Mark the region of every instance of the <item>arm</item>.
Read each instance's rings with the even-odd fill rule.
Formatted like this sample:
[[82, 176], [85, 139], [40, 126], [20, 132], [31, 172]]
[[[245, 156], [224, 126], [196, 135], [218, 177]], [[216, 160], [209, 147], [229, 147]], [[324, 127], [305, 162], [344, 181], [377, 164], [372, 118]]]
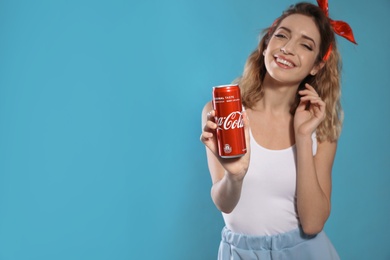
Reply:
[[213, 119], [215, 114], [212, 107], [211, 102], [208, 102], [205, 106], [202, 112], [202, 121], [203, 131], [200, 139], [206, 145], [206, 152], [209, 169], [212, 181], [211, 195], [215, 205], [220, 210], [225, 213], [230, 213], [236, 206], [240, 198], [243, 179], [248, 168], [249, 162], [249, 156], [250, 152], [248, 140], [249, 140], [248, 129], [248, 119], [244, 113], [244, 124], [247, 143], [247, 154], [239, 158], [227, 159], [219, 158], [217, 147], [216, 130], [217, 126]]
[[315, 234], [320, 232], [323, 228], [330, 214], [331, 205], [330, 201], [331, 193], [331, 176], [332, 168], [337, 146], [337, 142], [330, 142], [326, 141], [318, 144], [317, 154], [313, 157], [312, 152], [312, 141], [310, 137], [306, 138], [301, 138], [296, 142], [297, 152], [297, 203], [298, 213], [303, 230], [307, 234]]
[[295, 113], [294, 120], [295, 139], [297, 151], [297, 208], [300, 222], [305, 233], [310, 234], [314, 234], [318, 233], [323, 229], [324, 225], [330, 214], [331, 180], [331, 176], [332, 168], [337, 146], [337, 142], [328, 142], [330, 141], [319, 142], [317, 152], [314, 157], [312, 153], [312, 141], [311, 136], [320, 123], [325, 119], [325, 102], [321, 100], [314, 88], [307, 84], [306, 89], [300, 91], [301, 96], [301, 101]]

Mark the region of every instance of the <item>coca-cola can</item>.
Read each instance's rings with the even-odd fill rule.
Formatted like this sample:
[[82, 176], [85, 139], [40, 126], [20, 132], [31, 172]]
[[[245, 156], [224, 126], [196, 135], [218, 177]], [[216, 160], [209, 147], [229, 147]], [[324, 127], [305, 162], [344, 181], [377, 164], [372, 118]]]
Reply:
[[243, 109], [241, 100], [240, 89], [238, 85], [222, 85], [220, 86], [213, 87], [212, 96], [213, 96], [212, 100], [213, 108], [215, 111], [215, 121], [217, 124], [217, 129], [216, 131], [218, 143], [218, 149], [219, 155], [223, 158], [234, 158], [242, 156], [246, 153], [245, 133], [244, 132], [242, 110]]

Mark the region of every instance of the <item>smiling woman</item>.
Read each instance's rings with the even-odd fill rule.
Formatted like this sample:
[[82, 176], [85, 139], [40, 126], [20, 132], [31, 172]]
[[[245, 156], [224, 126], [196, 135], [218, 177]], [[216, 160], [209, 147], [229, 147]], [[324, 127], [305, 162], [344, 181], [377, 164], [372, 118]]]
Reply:
[[266, 48], [263, 52], [265, 62], [268, 67], [268, 73], [270, 76], [278, 81], [293, 84], [298, 84], [309, 74], [313, 76], [323, 67], [324, 62], [317, 62], [317, 57], [320, 51], [320, 34], [312, 18], [305, 15], [298, 14], [294, 14], [283, 19], [279, 27], [275, 32], [274, 37], [271, 38]]
[[215, 112], [208, 102], [203, 109], [203, 132], [200, 138], [206, 147], [208, 164], [213, 184], [211, 194], [216, 207], [221, 211], [226, 225], [223, 230], [218, 259], [339, 259], [337, 252], [323, 230], [330, 213], [331, 187], [331, 176], [342, 119], [342, 112], [340, 104], [340, 58], [337, 49], [331, 21], [327, 16], [327, 12], [317, 6], [307, 3], [298, 3], [284, 12], [266, 32], [254, 52], [249, 56], [242, 77], [237, 80], [242, 90], [242, 100], [245, 110], [243, 118], [248, 152], [240, 158], [230, 159], [218, 157], [217, 146]]

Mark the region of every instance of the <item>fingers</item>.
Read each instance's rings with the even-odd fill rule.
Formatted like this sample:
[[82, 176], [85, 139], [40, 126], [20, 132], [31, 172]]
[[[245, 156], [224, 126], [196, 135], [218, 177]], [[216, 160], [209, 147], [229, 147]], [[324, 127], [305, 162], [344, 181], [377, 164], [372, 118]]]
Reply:
[[213, 122], [215, 115], [215, 110], [212, 110], [208, 112], [207, 115], [207, 120], [212, 120]]
[[300, 101], [299, 107], [298, 105], [297, 111], [307, 110], [312, 112], [316, 118], [324, 119], [326, 115], [325, 114], [326, 103], [319, 96], [316, 90], [311, 85], [307, 84], [305, 84], [306, 89], [298, 91], [301, 96]]
[[325, 104], [320, 97], [316, 96], [311, 96], [307, 95], [307, 96], [300, 97], [302, 98], [300, 100], [304, 102], [305, 101], [310, 101], [311, 104], [322, 104], [322, 102], [325, 106]]
[[202, 133], [200, 137], [200, 142], [201, 140], [204, 144], [205, 143], [215, 136], [214, 135], [217, 125], [214, 121], [215, 111], [213, 110], [211, 111], [209, 111], [206, 116], [206, 120]]
[[208, 132], [213, 131], [217, 128], [217, 124], [215, 122], [215, 111], [213, 110], [207, 113], [207, 120], [203, 129], [203, 130]]
[[319, 96], [315, 89], [310, 85], [306, 83], [305, 85], [306, 89], [300, 90], [299, 93], [301, 96], [314, 96], [319, 97]]
[[305, 85], [306, 89], [298, 91], [301, 96], [301, 98], [300, 100], [304, 102], [310, 101], [311, 104], [317, 104], [321, 106], [324, 106], [325, 104], [319, 96], [316, 90], [310, 85], [306, 83]]
[[203, 137], [207, 139], [213, 137], [214, 135], [213, 133], [217, 127], [217, 124], [211, 121], [207, 121], [205, 126], [204, 127], [202, 134]]
[[297, 109], [302, 110], [307, 110], [318, 109], [321, 111], [325, 111], [325, 108], [326, 104], [323, 100], [318, 97], [312, 97], [304, 96], [306, 97], [302, 97], [299, 105]]

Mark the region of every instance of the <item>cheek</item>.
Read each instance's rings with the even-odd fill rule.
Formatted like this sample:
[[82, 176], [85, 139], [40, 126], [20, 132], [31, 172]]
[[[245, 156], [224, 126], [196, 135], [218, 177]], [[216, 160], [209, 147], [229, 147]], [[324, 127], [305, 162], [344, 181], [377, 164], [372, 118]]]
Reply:
[[267, 71], [269, 71], [270, 66], [274, 59], [272, 54], [271, 53], [267, 51], [266, 53], [265, 51], [264, 60], [264, 64]]
[[302, 64], [305, 64], [305, 67], [309, 69], [310, 69], [314, 68], [316, 61], [316, 57], [312, 56], [301, 56], [301, 60]]
[[265, 62], [272, 62], [274, 58], [274, 54], [280, 51], [280, 47], [276, 46], [276, 44], [270, 44], [272, 43], [268, 44], [266, 49], [263, 52], [263, 56], [265, 60]]

